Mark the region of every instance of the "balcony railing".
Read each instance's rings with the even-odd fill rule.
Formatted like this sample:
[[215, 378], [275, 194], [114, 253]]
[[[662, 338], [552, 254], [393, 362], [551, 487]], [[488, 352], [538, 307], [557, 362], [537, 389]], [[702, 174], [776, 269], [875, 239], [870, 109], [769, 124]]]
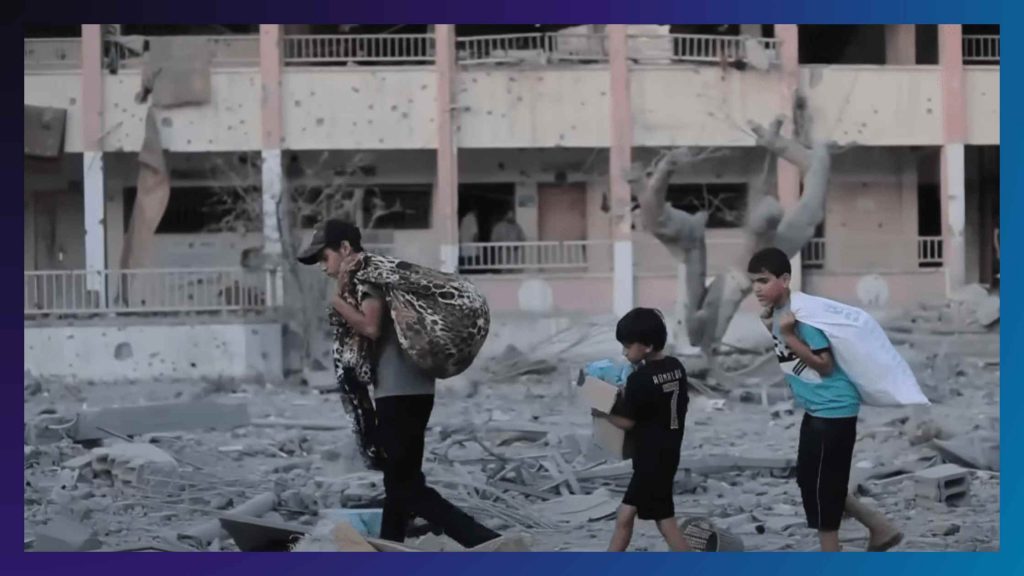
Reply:
[[567, 241], [476, 243], [468, 243], [460, 244], [459, 270], [466, 272], [553, 271], [581, 270], [587, 268], [593, 261], [595, 257], [607, 255], [610, 259], [611, 249], [611, 241]]
[[821, 268], [824, 266], [826, 254], [826, 242], [824, 238], [812, 238], [802, 250], [802, 258], [801, 263], [804, 267], [813, 268]]
[[282, 305], [280, 276], [276, 270], [230, 269], [170, 269], [42, 271], [25, 272], [25, 319], [47, 315], [67, 316], [107, 314], [225, 312], [265, 311]]
[[943, 263], [943, 237], [918, 237], [918, 259], [919, 267], [925, 268], [928, 267], [941, 267]]
[[751, 57], [748, 41], [756, 44], [764, 53], [765, 57], [769, 63], [777, 61], [777, 50], [779, 42], [775, 39], [711, 35], [676, 34], [672, 35], [630, 35], [629, 58], [640, 63], [665, 62], [698, 62], [717, 63], [723, 61], [747, 61]]
[[600, 34], [586, 34], [531, 33], [457, 38], [456, 43], [457, 61], [464, 64], [531, 63], [546, 64], [556, 62], [607, 61], [607, 54], [605, 36]]
[[431, 34], [379, 34], [377, 35], [305, 35], [285, 36], [283, 40], [283, 59], [285, 64], [318, 64], [327, 65], [350, 64], [370, 65], [375, 64], [433, 64], [435, 57], [435, 37]]
[[963, 38], [963, 62], [969, 64], [998, 64], [1000, 61], [1000, 35], [965, 35]]

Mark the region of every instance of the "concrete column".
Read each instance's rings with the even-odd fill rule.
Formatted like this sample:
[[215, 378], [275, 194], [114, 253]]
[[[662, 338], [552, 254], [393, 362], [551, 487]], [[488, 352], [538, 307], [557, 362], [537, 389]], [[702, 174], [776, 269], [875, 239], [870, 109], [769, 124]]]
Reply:
[[964, 145], [966, 138], [966, 110], [963, 77], [962, 29], [961, 25], [939, 25], [939, 58], [942, 84], [944, 143], [941, 154], [941, 170], [940, 193], [942, 201], [943, 233], [943, 249], [947, 295], [962, 287], [967, 282], [966, 267], [965, 225], [966, 221], [966, 195]]
[[453, 113], [455, 104], [454, 89], [456, 70], [455, 39], [455, 26], [450, 24], [438, 25], [435, 30], [435, 39], [437, 83], [437, 174], [434, 199], [435, 228], [440, 230], [440, 248], [441, 270], [454, 273], [458, 267], [458, 172], [457, 149], [454, 133]]
[[82, 99], [83, 169], [83, 181], [85, 232], [85, 262], [87, 271], [86, 288], [103, 307], [106, 303], [106, 284], [103, 272], [106, 268], [105, 204], [102, 135], [103, 115], [102, 26], [98, 24], [82, 25], [82, 70], [81, 75]]
[[885, 25], [886, 63], [893, 65], [916, 65], [916, 25]]
[[260, 27], [260, 38], [259, 42], [261, 85], [261, 132], [262, 148], [261, 155], [262, 177], [263, 251], [269, 260], [274, 260], [282, 255], [282, 227], [278, 225], [278, 209], [282, 199], [283, 184], [283, 169], [281, 152], [283, 137], [282, 103], [281, 99], [282, 73], [281, 44], [282, 40], [281, 25], [263, 23]]
[[613, 311], [618, 316], [622, 316], [634, 306], [634, 277], [631, 206], [631, 193], [626, 176], [631, 164], [631, 150], [633, 142], [633, 124], [631, 106], [630, 83], [627, 57], [628, 45], [626, 25], [607, 25], [607, 32], [609, 51], [611, 120], [609, 181], [612, 219], [613, 263]]
[[[775, 25], [775, 36], [780, 41], [779, 51], [781, 82], [780, 103], [781, 111], [789, 118], [783, 127], [783, 133], [788, 136], [793, 136], [792, 110], [799, 88], [800, 80], [798, 27], [794, 25]], [[800, 197], [801, 174], [798, 167], [782, 159], [778, 159], [776, 169], [778, 198], [784, 210], [791, 210], [799, 203]], [[792, 274], [791, 287], [796, 290], [802, 289], [802, 255], [798, 251], [791, 260]], [[826, 245], [826, 259], [829, 251]]]

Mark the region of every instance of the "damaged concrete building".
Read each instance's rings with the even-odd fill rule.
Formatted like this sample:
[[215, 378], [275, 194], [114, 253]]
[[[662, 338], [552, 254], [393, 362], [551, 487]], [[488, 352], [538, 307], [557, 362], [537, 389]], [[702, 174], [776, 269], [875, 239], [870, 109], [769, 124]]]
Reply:
[[[947, 25], [839, 26], [306, 26], [166, 27], [87, 25], [70, 31], [38, 31], [25, 40], [25, 368], [40, 376], [94, 379], [159, 377], [276, 377], [295, 367], [286, 350], [279, 310], [289, 298], [286, 275], [275, 263], [324, 216], [345, 212], [366, 229], [368, 248], [432, 266], [472, 273], [496, 314], [587, 315], [619, 313], [635, 305], [676, 308], [677, 262], [640, 224], [623, 173], [634, 163], [648, 164], [662, 149], [689, 146], [721, 151], [670, 182], [669, 202], [688, 210], [709, 211], [709, 272], [718, 272], [742, 253], [741, 228], [748, 188], [767, 181], [785, 206], [800, 198], [800, 175], [757, 148], [748, 122], [768, 123], [782, 113], [798, 137], [835, 143], [826, 219], [799, 259], [799, 283], [813, 293], [872, 308], [900, 307], [923, 301], [942, 301], [967, 284], [999, 285], [999, 27]], [[526, 240], [510, 242], [493, 231], [511, 212]], [[291, 202], [309, 203], [283, 232], [277, 208]]]

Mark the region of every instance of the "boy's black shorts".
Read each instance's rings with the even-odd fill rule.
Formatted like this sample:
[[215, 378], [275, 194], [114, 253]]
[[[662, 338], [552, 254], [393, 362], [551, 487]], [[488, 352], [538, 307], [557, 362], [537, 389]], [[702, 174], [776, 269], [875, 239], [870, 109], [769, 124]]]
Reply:
[[678, 469], [683, 429], [661, 432], [667, 437], [658, 442], [645, 446], [638, 443], [633, 459], [633, 474], [622, 502], [627, 505], [636, 507], [638, 511], [637, 515], [640, 520], [660, 520], [675, 517], [673, 495], [674, 479]]
[[856, 434], [857, 417], [841, 418], [820, 418], [805, 413], [800, 431], [797, 466], [797, 479], [801, 492], [807, 523], [810, 528], [822, 531], [835, 531], [839, 529], [844, 512]]

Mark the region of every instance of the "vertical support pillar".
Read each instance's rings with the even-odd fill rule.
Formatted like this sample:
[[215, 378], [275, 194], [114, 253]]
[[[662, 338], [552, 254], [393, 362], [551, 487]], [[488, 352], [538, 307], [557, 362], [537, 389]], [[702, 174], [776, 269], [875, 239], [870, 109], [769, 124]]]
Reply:
[[631, 192], [626, 176], [631, 164], [631, 155], [633, 140], [633, 123], [631, 106], [630, 83], [627, 55], [628, 47], [627, 27], [623, 25], [607, 25], [607, 31], [610, 74], [610, 115], [611, 119], [609, 176], [612, 217], [613, 261], [613, 311], [618, 316], [622, 316], [634, 306], [634, 274], [631, 205]]
[[435, 43], [437, 82], [437, 173], [434, 204], [435, 228], [440, 230], [440, 250], [441, 270], [448, 272], [457, 271], [459, 258], [458, 229], [458, 172], [457, 149], [454, 133], [454, 86], [456, 71], [455, 38], [455, 26], [450, 24], [439, 25], [435, 29]]
[[966, 245], [965, 240], [966, 210], [966, 176], [965, 169], [966, 113], [963, 72], [962, 26], [958, 25], [939, 25], [939, 51], [943, 104], [943, 125], [944, 143], [941, 153], [941, 182], [940, 186], [943, 227], [943, 256], [946, 273], [946, 287], [948, 296], [966, 284]]
[[105, 203], [104, 184], [104, 164], [102, 140], [103, 112], [102, 24], [82, 25], [82, 106], [84, 223], [85, 237], [86, 288], [92, 299], [102, 307], [106, 307], [107, 295], [105, 272], [106, 264]]
[[261, 183], [263, 252], [266, 260], [270, 265], [267, 278], [267, 305], [277, 305], [283, 302], [283, 276], [280, 272], [279, 261], [283, 254], [283, 242], [290, 240], [282, 237], [290, 233], [287, 199], [284, 193], [282, 154], [283, 131], [282, 96], [282, 26], [274, 24], [262, 24], [260, 28], [259, 50], [260, 58], [261, 93]]

